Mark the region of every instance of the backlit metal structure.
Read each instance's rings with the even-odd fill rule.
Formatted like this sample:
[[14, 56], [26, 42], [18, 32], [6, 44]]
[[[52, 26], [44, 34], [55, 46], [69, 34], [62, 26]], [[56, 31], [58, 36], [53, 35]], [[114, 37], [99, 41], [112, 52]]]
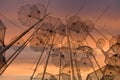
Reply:
[[[92, 73], [86, 73], [88, 74], [86, 80], [119, 80], [120, 72], [120, 68], [119, 70], [120, 64], [120, 53], [119, 55], [120, 49], [120, 39], [119, 35], [115, 36], [110, 40], [103, 34], [97, 29], [95, 28], [96, 24], [95, 22], [95, 24], [90, 20], [83, 20], [77, 15], [70, 16], [66, 19], [66, 23], [63, 23], [61, 19], [53, 16], [46, 12], [50, 2], [50, 0], [49, 1], [47, 7], [40, 3], [36, 4], [28, 4], [21, 6], [20, 10], [18, 12], [19, 21], [25, 26], [28, 26], [28, 29], [16, 37], [12, 39], [10, 43], [9, 44], [5, 46], [4, 43], [4, 39], [6, 28], [2, 22], [0, 20], [0, 75], [4, 74], [3, 73], [19, 55], [28, 44], [32, 51], [39, 53], [38, 59], [36, 63], [32, 74], [30, 78], [30, 80], [83, 80], [82, 76], [82, 72], [92, 71]], [[105, 57], [105, 60], [106, 66], [102, 67], [96, 57], [96, 54], [93, 46], [86, 42], [89, 42], [89, 37], [94, 43], [96, 48], [97, 48], [102, 52]], [[58, 74], [54, 76], [53, 74], [49, 73], [47, 73], [47, 69], [51, 63], [55, 66], [59, 68], [58, 73]], [[11, 47], [13, 47], [14, 51], [14, 53], [7, 58], [7, 61], [3, 54]], [[42, 70], [37, 74], [38, 69], [41, 64], [42, 60], [44, 56], [46, 57], [43, 66], [44, 64], [44, 69]], [[110, 46], [108, 50], [106, 52], [103, 47], [105, 46], [106, 40], [110, 42]], [[103, 38], [96, 39], [92, 33], [94, 31], [96, 31]], [[25, 40], [22, 39], [24, 36], [32, 30], [33, 30], [32, 34]], [[66, 69], [70, 73], [64, 73]]]

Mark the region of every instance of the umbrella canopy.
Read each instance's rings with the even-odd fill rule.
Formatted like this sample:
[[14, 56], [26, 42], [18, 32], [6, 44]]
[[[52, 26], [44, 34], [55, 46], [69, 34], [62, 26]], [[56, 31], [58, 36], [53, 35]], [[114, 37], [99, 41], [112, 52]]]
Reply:
[[33, 25], [39, 21], [40, 19], [44, 17], [46, 10], [45, 6], [39, 3], [37, 4], [33, 4], [35, 5], [29, 4], [28, 4], [21, 6], [20, 10], [18, 12], [18, 18], [20, 22], [24, 25], [29, 27]]
[[69, 64], [69, 58], [70, 60], [69, 56], [69, 52], [67, 47], [60, 47], [62, 48], [58, 48], [54, 51], [55, 52], [51, 54], [51, 61], [55, 66], [60, 67], [60, 63], [62, 68], [67, 64]]
[[[114, 66], [120, 67], [120, 54], [114, 54], [113, 56], [110, 57], [110, 60], [112, 61], [113, 64], [111, 64], [111, 62], [110, 61], [106, 61], [106, 64], [108, 64]], [[114, 64], [114, 65], [113, 64]]]
[[[116, 71], [115, 71], [114, 67], [110, 65], [107, 65], [103, 67], [100, 69], [104, 72], [102, 74], [99, 68], [98, 70], [97, 70], [89, 74], [88, 75], [86, 79], [87, 80], [97, 80], [97, 78], [95, 74], [96, 71], [97, 76], [98, 74], [99, 80], [117, 80], [115, 79], [119, 80], [120, 78], [120, 77]], [[120, 68], [117, 67], [118, 70], [120, 70]]]

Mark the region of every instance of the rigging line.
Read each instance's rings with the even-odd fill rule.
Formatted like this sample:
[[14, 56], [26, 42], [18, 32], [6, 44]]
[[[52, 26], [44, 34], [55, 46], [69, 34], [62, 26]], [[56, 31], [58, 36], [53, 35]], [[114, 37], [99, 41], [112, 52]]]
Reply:
[[[102, 18], [106, 11], [109, 11], [107, 10], [111, 7], [109, 6], [107, 6], [104, 10], [96, 20], [94, 24], [94, 26], [98, 23], [98, 21]], [[109, 39], [98, 30], [94, 27], [94, 30], [95, 30], [107, 40], [109, 41]]]
[[46, 15], [36, 23], [28, 29], [26, 30], [22, 33], [14, 40], [4, 48], [1, 50], [0, 51], [1, 56], [5, 51], [6, 53], [6, 49], [7, 50], [12, 46], [13, 46], [15, 42], [16, 42], [26, 34], [38, 24], [44, 20], [50, 13], [49, 13]]
[[[110, 61], [111, 64], [115, 65], [112, 61], [112, 59], [111, 61], [106, 53], [108, 53], [103, 50], [104, 49], [99, 48], [104, 55], [107, 59], [109, 61]], [[119, 71], [120, 73], [120, 70], [115, 67], [117, 66], [114, 66], [114, 70], [120, 75]], [[95, 43], [97, 42], [92, 35], [88, 33], [89, 35]]]
[[52, 34], [53, 37], [52, 44], [48, 53], [47, 61], [46, 62], [44, 71], [42, 76], [42, 80], [44, 80], [45, 75], [48, 64], [50, 56], [53, 46], [56, 34]]
[[107, 6], [100, 15], [96, 20], [94, 25], [96, 25], [101, 18], [102, 18], [105, 13], [106, 12], [107, 12], [110, 7], [111, 6]]
[[0, 14], [1, 16], [9, 22], [14, 25], [18, 28], [22, 30], [26, 30], [25, 29], [21, 27], [16, 24], [11, 20], [6, 17], [1, 13]]
[[34, 69], [33, 73], [31, 77], [31, 80], [32, 80], [37, 70], [42, 57], [44, 52], [46, 48], [45, 48], [47, 45], [49, 41], [49, 39], [47, 39], [47, 40], [44, 44], [44, 48], [41, 53], [36, 65]]

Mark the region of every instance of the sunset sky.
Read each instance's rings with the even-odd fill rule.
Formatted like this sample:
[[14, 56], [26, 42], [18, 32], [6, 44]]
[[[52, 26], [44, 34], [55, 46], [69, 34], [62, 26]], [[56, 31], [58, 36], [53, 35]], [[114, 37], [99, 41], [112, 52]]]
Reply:
[[[52, 12], [50, 15], [61, 18], [65, 23], [65, 16], [70, 16], [75, 14], [80, 8], [83, 4], [83, 7], [79, 13], [78, 14], [81, 18], [83, 21], [89, 19], [95, 22], [104, 10], [106, 8], [109, 6], [109, 8], [104, 14], [98, 22], [95, 27], [98, 29], [110, 38], [112, 36], [105, 33], [108, 31], [109, 32], [113, 35], [115, 35], [119, 33], [120, 29], [120, 0], [51, 0], [51, 2], [48, 9], [48, 12]], [[21, 33], [26, 29], [28, 28], [27, 26], [23, 26], [18, 20], [18, 16], [17, 12], [18, 12], [21, 6], [29, 3], [31, 4], [35, 4], [39, 2], [45, 5], [46, 7], [48, 0], [0, 0], [0, 13], [4, 15], [4, 16], [8, 18], [13, 22], [18, 25], [24, 29], [21, 29], [12, 24], [0, 15], [0, 18], [3, 22], [7, 28], [6, 34], [5, 37], [5, 43], [8, 44], [12, 37], [13, 37]], [[25, 49], [22, 53], [11, 65], [0, 78], [0, 80], [28, 80], [30, 77], [34, 68], [34, 63], [36, 59], [39, 54], [32, 51], [31, 50], [30, 48], [25, 48]], [[48, 68], [48, 72], [53, 73], [57, 73], [57, 68], [51, 65], [49, 69]], [[13, 49], [10, 49], [10, 50], [6, 52], [6, 54], [10, 54], [10, 52], [13, 52]], [[101, 61], [98, 59], [103, 66], [103, 60]], [[53, 72], [51, 69], [50, 68], [56, 69]], [[103, 56], [99, 54], [98, 54], [97, 56]], [[85, 73], [83, 73], [83, 77], [84, 75], [85, 77]], [[42, 68], [39, 69], [43, 69], [43, 66]], [[102, 29], [104, 28], [105, 30]], [[83, 80], [86, 78], [84, 77], [84, 79]], [[105, 31], [106, 29], [107, 31]]]

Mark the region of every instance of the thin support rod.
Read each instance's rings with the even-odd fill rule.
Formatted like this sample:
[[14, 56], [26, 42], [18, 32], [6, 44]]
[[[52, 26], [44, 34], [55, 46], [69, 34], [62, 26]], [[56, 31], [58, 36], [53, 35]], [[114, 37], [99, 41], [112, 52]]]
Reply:
[[[71, 49], [70, 37], [69, 37], [68, 30], [66, 29], [66, 34], [67, 34], [67, 41], [68, 41], [68, 50], [69, 50], [69, 56], [70, 56], [70, 67], [71, 67], [71, 79], [74, 80], [74, 66], [73, 65], [72, 49]], [[66, 27], [67, 28], [67, 27]]]
[[42, 58], [44, 52], [46, 48], [45, 48], [47, 45], [49, 41], [49, 38], [44, 44], [44, 49], [43, 49], [37, 62], [35, 68], [31, 77], [31, 80], [33, 80], [33, 78], [38, 68], [40, 62]]
[[107, 6], [100, 15], [96, 20], [95, 22], [95, 26], [102, 17], [105, 13], [106, 12], [107, 12], [110, 7], [111, 6]]
[[[75, 60], [75, 62], [74, 60], [77, 72], [77, 76], [78, 80], [82, 80], [81, 73], [80, 67], [79, 69], [78, 66], [80, 65], [76, 64], [79, 62]], [[76, 59], [76, 55], [74, 54], [73, 54], [75, 59]], [[72, 40], [71, 35], [71, 34], [69, 34], [69, 35]], [[76, 54], [76, 49], [75, 52]], [[71, 40], [71, 42], [72, 42], [72, 41]]]
[[[94, 67], [92, 62], [88, 55], [87, 56], [88, 60], [89, 60], [94, 71], [97, 78], [97, 80], [99, 80], [99, 78]], [[91, 54], [93, 55], [92, 52]]]
[[45, 75], [48, 64], [50, 56], [53, 46], [56, 34], [54, 34], [53, 37], [52, 44], [48, 53], [47, 61], [46, 62], [44, 72], [43, 70], [42, 80], [44, 80]]
[[59, 80], [61, 80], [61, 66], [62, 58], [61, 60], [62, 56], [62, 53], [60, 51], [60, 62], [59, 73]]
[[[76, 60], [75, 61], [76, 71], [77, 69], [76, 73], [77, 71], [77, 80], [82, 80], [81, 74], [79, 73], [80, 71], [79, 66], [78, 68], [79, 64], [78, 66], [78, 61]], [[75, 56], [76, 52], [74, 55], [74, 58], [76, 59], [76, 55]]]

